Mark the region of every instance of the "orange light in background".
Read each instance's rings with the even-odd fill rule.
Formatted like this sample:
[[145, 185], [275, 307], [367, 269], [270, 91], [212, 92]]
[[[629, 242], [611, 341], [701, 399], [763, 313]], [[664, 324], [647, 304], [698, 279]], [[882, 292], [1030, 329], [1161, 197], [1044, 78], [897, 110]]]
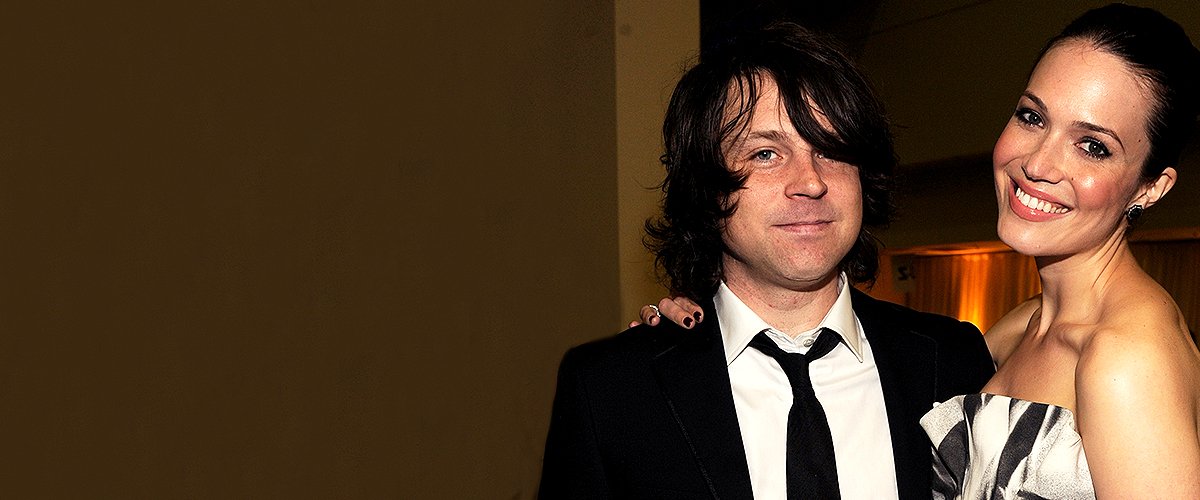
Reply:
[[[1040, 292], [1040, 284], [1033, 258], [1015, 253], [999, 242], [984, 242], [905, 250], [891, 253], [889, 262], [893, 272], [885, 284], [896, 289], [888, 291], [895, 300], [915, 309], [954, 317], [971, 323], [985, 332], [1014, 307]], [[904, 273], [908, 278], [904, 289], [896, 287], [897, 262], [904, 262]]]
[[957, 288], [960, 292], [958, 299], [959, 301], [956, 317], [960, 319], [971, 323], [982, 330], [991, 326], [998, 318], [987, 318], [987, 301], [988, 295], [992, 290], [988, 268], [991, 254], [971, 254], [956, 257], [956, 278], [960, 282]]

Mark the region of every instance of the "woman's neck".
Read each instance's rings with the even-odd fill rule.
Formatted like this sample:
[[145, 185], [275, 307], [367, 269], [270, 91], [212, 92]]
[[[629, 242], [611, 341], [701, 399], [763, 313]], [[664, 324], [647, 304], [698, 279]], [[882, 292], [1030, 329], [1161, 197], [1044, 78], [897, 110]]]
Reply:
[[1094, 323], [1105, 310], [1102, 303], [1108, 295], [1110, 288], [1122, 286], [1131, 271], [1135, 272], [1140, 269], [1130, 250], [1124, 232], [1112, 236], [1102, 244], [1091, 250], [1063, 257], [1035, 257], [1042, 288], [1042, 303], [1038, 333], [1046, 333], [1054, 323]]

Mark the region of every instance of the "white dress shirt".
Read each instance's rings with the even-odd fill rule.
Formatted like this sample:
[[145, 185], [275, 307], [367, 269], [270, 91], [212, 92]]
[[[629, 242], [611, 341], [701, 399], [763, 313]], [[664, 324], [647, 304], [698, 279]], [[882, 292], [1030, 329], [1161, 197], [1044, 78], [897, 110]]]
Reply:
[[867, 499], [898, 498], [898, 492], [890, 433], [879, 376], [871, 348], [852, 307], [848, 282], [843, 274], [839, 279], [839, 296], [818, 327], [791, 338], [767, 324], [722, 282], [714, 298], [715, 307], [722, 335], [734, 401], [750, 473], [755, 499], [786, 499], [787, 418], [792, 404], [792, 388], [786, 375], [774, 359], [747, 345], [758, 332], [764, 331], [785, 352], [806, 352], [822, 327], [832, 329], [843, 339], [829, 354], [809, 364], [814, 391], [827, 416], [833, 441], [840, 491], [843, 499]]

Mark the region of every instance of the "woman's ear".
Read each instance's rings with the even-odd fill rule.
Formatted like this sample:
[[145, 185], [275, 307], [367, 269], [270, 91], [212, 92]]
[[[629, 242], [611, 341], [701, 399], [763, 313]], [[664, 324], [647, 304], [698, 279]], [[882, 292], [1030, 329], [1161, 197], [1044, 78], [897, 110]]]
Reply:
[[1171, 190], [1175, 183], [1177, 178], [1177, 171], [1172, 167], [1167, 167], [1155, 178], [1150, 182], [1144, 185], [1142, 194], [1137, 197], [1134, 202], [1141, 200], [1144, 208], [1148, 208], [1156, 203]]

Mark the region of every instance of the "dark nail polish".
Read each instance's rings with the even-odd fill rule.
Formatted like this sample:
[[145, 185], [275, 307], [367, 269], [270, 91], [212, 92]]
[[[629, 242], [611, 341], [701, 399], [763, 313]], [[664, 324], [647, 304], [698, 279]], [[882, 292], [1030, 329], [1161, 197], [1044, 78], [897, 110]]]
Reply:
[[701, 321], [702, 317], [701, 313], [698, 311], [694, 313], [693, 316], [697, 323]]
[[687, 328], [691, 328], [693, 324], [693, 322], [692, 318], [685, 318], [683, 322], [683, 325]]

